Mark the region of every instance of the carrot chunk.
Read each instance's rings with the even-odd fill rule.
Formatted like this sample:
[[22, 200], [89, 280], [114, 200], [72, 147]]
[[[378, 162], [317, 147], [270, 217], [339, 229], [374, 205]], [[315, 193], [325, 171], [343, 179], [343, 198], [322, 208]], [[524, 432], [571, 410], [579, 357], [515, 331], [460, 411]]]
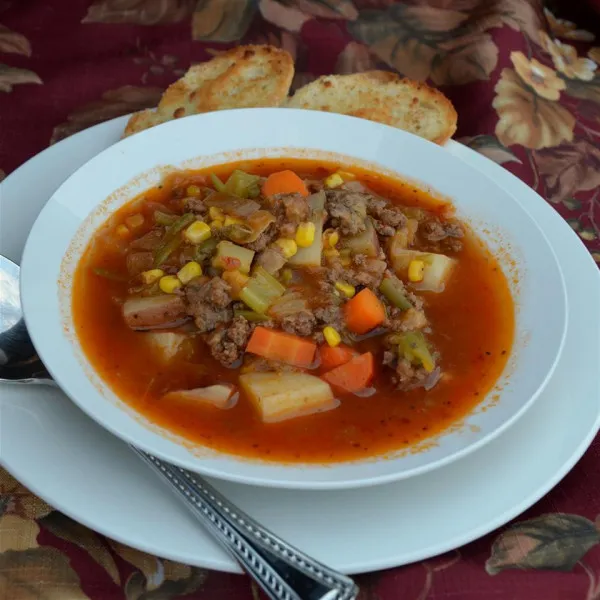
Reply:
[[301, 178], [297, 174], [290, 170], [285, 170], [279, 172], [271, 173], [263, 185], [262, 192], [264, 196], [272, 196], [277, 194], [290, 193], [299, 193], [303, 196], [308, 196], [309, 192]]
[[328, 371], [346, 363], [359, 354], [350, 347], [341, 344], [333, 348], [325, 343], [320, 349], [321, 366], [323, 370]]
[[348, 328], [355, 333], [360, 334], [366, 333], [384, 322], [386, 317], [384, 306], [374, 293], [370, 289], [365, 288], [345, 304], [345, 318]]
[[276, 360], [300, 367], [309, 367], [313, 362], [316, 349], [316, 344], [309, 340], [290, 334], [261, 327], [257, 327], [253, 333], [245, 350], [271, 360]]
[[369, 386], [374, 376], [374, 358], [372, 352], [368, 352], [363, 354], [356, 356], [344, 364], [322, 375], [322, 379], [328, 383], [339, 391], [348, 392], [356, 392]]

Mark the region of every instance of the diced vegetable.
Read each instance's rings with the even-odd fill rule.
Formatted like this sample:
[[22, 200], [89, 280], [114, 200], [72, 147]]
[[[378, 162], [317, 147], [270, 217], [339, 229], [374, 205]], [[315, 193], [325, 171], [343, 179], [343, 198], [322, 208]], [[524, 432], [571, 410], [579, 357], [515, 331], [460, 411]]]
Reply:
[[308, 248], [301, 247], [295, 255], [289, 259], [289, 263], [299, 266], [320, 266], [321, 262], [323, 228], [325, 199], [325, 193], [322, 191], [311, 195], [308, 199], [308, 203], [311, 209], [311, 215], [310, 220], [315, 226], [314, 238], [312, 243]]
[[296, 243], [298, 247], [305, 248], [310, 247], [313, 243], [315, 239], [315, 234], [316, 228], [315, 223], [311, 222], [303, 222], [305, 223], [300, 223], [296, 231], [295, 238]]
[[212, 173], [211, 172], [210, 177], [211, 181], [216, 191], [223, 192], [225, 191], [225, 185], [219, 178], [216, 174]]
[[335, 229], [330, 228], [323, 232], [323, 246], [330, 248], [336, 248], [335, 247], [339, 241], [340, 237], [339, 232]]
[[211, 230], [209, 226], [205, 223], [201, 221], [196, 221], [188, 226], [184, 233], [185, 239], [192, 244], [196, 245], [204, 242], [211, 237]]
[[455, 264], [455, 260], [441, 254], [427, 253], [409, 250], [398, 251], [395, 256], [390, 258], [393, 267], [399, 277], [409, 279], [409, 268], [412, 261], [419, 260], [424, 263], [424, 268], [422, 280], [412, 284], [414, 288], [421, 291], [442, 292]]
[[232, 172], [226, 183], [224, 191], [242, 198], [257, 197], [261, 191], [259, 185], [260, 177], [255, 175], [249, 174], [237, 169]]
[[269, 309], [269, 315], [278, 320], [282, 320], [286, 316], [294, 315], [304, 310], [308, 310], [308, 302], [304, 295], [298, 292], [288, 292], [275, 301], [274, 302]]
[[166, 213], [158, 210], [154, 212], [154, 219], [157, 225], [166, 226], [172, 225], [178, 218], [177, 215]]
[[398, 349], [399, 355], [410, 362], [420, 364], [429, 373], [433, 371], [435, 367], [435, 363], [431, 354], [424, 336], [421, 332], [410, 331], [400, 335]]
[[239, 295], [240, 299], [254, 311], [264, 314], [275, 301], [284, 294], [286, 288], [262, 267], [256, 267], [252, 276], [246, 285], [244, 286]]
[[244, 273], [249, 273], [255, 252], [252, 250], [239, 246], [228, 241], [222, 241], [217, 244], [217, 251], [213, 261], [213, 267], [229, 270], [236, 269]]
[[246, 244], [256, 241], [260, 235], [264, 232], [271, 223], [275, 222], [275, 217], [270, 212], [263, 210], [259, 210], [243, 220], [233, 223], [230, 217], [226, 217], [223, 224], [224, 225], [223, 234], [234, 242]]
[[249, 276], [236, 269], [228, 271], [223, 271], [222, 278], [230, 285], [231, 289], [230, 293], [231, 297], [235, 299], [239, 299], [241, 291], [246, 284], [247, 284], [249, 280]]
[[358, 352], [347, 346], [341, 344], [334, 347], [327, 345], [322, 345], [319, 351], [321, 362], [321, 368], [326, 371], [331, 370], [350, 361], [353, 357], [358, 356]]
[[116, 227], [115, 231], [116, 235], [121, 238], [125, 238], [129, 237], [130, 233], [130, 232], [129, 228], [125, 225], [124, 224], [120, 224]]
[[308, 189], [302, 180], [297, 174], [290, 170], [286, 170], [274, 173], [269, 176], [263, 185], [262, 190], [263, 194], [268, 197], [279, 194], [292, 193], [298, 193], [305, 197], [309, 195]]
[[193, 279], [202, 275], [202, 267], [198, 263], [194, 261], [190, 261], [183, 266], [177, 273], [177, 277], [181, 283], [185, 285]]
[[402, 310], [407, 310], [413, 307], [405, 294], [404, 287], [401, 281], [394, 276], [386, 276], [380, 285], [379, 290], [392, 305]]
[[208, 195], [204, 201], [207, 206], [217, 208], [226, 214], [237, 217], [242, 218], [248, 217], [260, 209], [260, 204], [254, 200], [238, 197], [232, 194], [217, 191]]
[[180, 296], [174, 295], [162, 295], [158, 296], [153, 296], [141, 297], [137, 296], [128, 298], [123, 305], [123, 315], [125, 323], [132, 329], [141, 330], [172, 327], [179, 325], [185, 321], [187, 317], [186, 308], [184, 301]]
[[354, 297], [347, 302], [344, 308], [346, 324], [351, 331], [358, 334], [364, 334], [373, 329], [384, 322], [386, 317], [384, 306], [374, 293], [370, 289], [365, 288]]
[[348, 248], [355, 254], [363, 254], [370, 257], [377, 257], [379, 254], [380, 246], [377, 233], [370, 218], [366, 218], [365, 221], [366, 230], [355, 236], [349, 237], [344, 239], [343, 244], [344, 248]]
[[269, 320], [269, 317], [266, 315], [258, 313], [254, 311], [237, 309], [237, 307], [234, 311], [234, 317], [240, 316], [251, 322], [264, 322]]
[[351, 393], [357, 392], [366, 388], [370, 385], [374, 375], [374, 358], [372, 352], [368, 352], [353, 358], [344, 364], [333, 369], [324, 374], [322, 378], [333, 387], [340, 391]]
[[341, 337], [338, 331], [334, 328], [330, 326], [326, 326], [323, 330], [323, 333], [325, 340], [330, 347], [334, 347], [338, 346], [341, 342]]
[[194, 257], [195, 260], [200, 263], [213, 255], [218, 243], [218, 238], [211, 237], [204, 242], [197, 246], [195, 250]]
[[356, 291], [354, 286], [343, 281], [337, 281], [335, 284], [335, 289], [342, 293], [346, 298], [351, 298], [355, 295]]
[[290, 239], [284, 238], [279, 238], [274, 242], [281, 250], [285, 258], [288, 259], [294, 256], [298, 251], [298, 247], [295, 241]]
[[405, 225], [401, 228], [397, 230], [390, 240], [389, 245], [389, 252], [391, 258], [399, 251], [401, 251], [407, 248], [413, 243], [418, 227], [418, 221], [415, 219], [407, 219]]
[[336, 188], [340, 186], [344, 183], [344, 179], [342, 177], [339, 173], [334, 173], [325, 178], [324, 183], [327, 188], [332, 189]]
[[240, 383], [243, 389], [256, 408], [263, 422], [272, 423], [300, 417], [333, 409], [339, 406], [339, 401], [335, 399], [329, 385], [317, 377], [303, 373], [254, 372], [240, 375]]
[[144, 223], [144, 218], [142, 214], [138, 213], [130, 216], [125, 219], [126, 225], [131, 229], [135, 229], [141, 227]]
[[156, 249], [154, 253], [154, 265], [156, 268], [162, 265], [169, 257], [182, 243], [180, 232], [196, 220], [195, 215], [191, 213], [185, 213], [169, 226], [166, 231], [161, 243]]
[[162, 400], [169, 402], [197, 402], [215, 407], [221, 409], [227, 409], [231, 408], [235, 405], [238, 396], [237, 389], [232, 384], [219, 384], [201, 388], [169, 392], [162, 397]]
[[194, 184], [190, 185], [186, 188], [186, 195], [191, 196], [195, 197], [200, 196], [201, 192], [201, 188], [197, 185]]
[[247, 345], [246, 351], [273, 360], [277, 360], [292, 365], [300, 367], [309, 367], [313, 362], [316, 349], [316, 344], [310, 340], [306, 339], [290, 334], [262, 327], [257, 327], [254, 331]]
[[140, 277], [145, 284], [151, 284], [157, 281], [164, 276], [165, 272], [161, 269], [152, 269], [142, 272], [140, 275]]
[[156, 351], [164, 362], [169, 362], [176, 356], [187, 337], [185, 333], [169, 332], [163, 332], [156, 331], [152, 332], [144, 333], [144, 338]]
[[166, 294], [172, 294], [176, 292], [182, 286], [182, 282], [174, 275], [165, 275], [159, 280], [159, 284], [160, 290]]

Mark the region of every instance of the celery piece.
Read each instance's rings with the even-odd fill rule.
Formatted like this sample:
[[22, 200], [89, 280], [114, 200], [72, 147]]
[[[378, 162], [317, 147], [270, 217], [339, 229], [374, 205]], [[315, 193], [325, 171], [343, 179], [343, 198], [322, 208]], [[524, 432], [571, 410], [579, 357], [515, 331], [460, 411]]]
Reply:
[[225, 190], [225, 184], [220, 180], [216, 174], [212, 173], [210, 174], [211, 182], [212, 182], [215, 189], [216, 190], [220, 192], [224, 192]]
[[240, 293], [240, 300], [256, 312], [264, 314], [275, 300], [282, 296], [286, 288], [262, 267], [258, 266], [247, 284], [242, 289]]
[[268, 316], [254, 311], [239, 309], [234, 309], [234, 317], [240, 316], [251, 322], [263, 322], [269, 320]]
[[154, 219], [157, 224], [163, 226], [170, 226], [178, 219], [178, 215], [169, 214], [158, 210], [154, 212]]
[[395, 277], [385, 277], [379, 287], [379, 290], [392, 305], [402, 310], [407, 310], [412, 307], [412, 305], [405, 295], [402, 282]]
[[250, 189], [257, 184], [260, 178], [256, 175], [252, 175], [236, 169], [232, 173], [226, 182], [224, 191], [242, 198], [246, 198], [250, 197]]
[[427, 372], [432, 372], [435, 367], [435, 363], [427, 345], [425, 338], [421, 332], [410, 331], [402, 334], [398, 348], [399, 354], [411, 362], [421, 364]]
[[255, 252], [252, 250], [239, 246], [228, 241], [222, 241], [218, 243], [216, 248], [217, 252], [213, 261], [213, 266], [217, 268], [227, 269], [236, 268], [245, 273], [249, 273], [251, 265]]

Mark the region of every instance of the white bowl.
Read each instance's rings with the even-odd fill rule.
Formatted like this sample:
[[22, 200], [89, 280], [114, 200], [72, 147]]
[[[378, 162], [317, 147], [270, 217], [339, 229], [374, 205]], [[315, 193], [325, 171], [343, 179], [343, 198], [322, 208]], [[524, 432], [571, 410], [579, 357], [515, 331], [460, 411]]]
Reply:
[[[33, 226], [24, 251], [21, 275], [21, 292], [27, 326], [42, 359], [63, 390], [91, 417], [126, 441], [172, 463], [206, 475], [255, 485], [315, 489], [360, 487], [409, 477], [446, 465], [494, 438], [524, 413], [547, 383], [558, 361], [566, 333], [567, 309], [564, 281], [553, 250], [523, 204], [478, 172], [437, 146], [405, 132], [365, 120], [325, 113], [284, 109], [246, 109], [205, 114], [174, 121], [123, 140], [92, 159], [67, 180], [48, 202]], [[195, 446], [151, 423], [120, 400], [96, 374], [84, 354], [73, 330], [71, 313], [72, 277], [79, 259], [90, 238], [111, 212], [158, 182], [171, 169], [200, 168], [241, 159], [279, 156], [336, 159], [398, 174], [453, 200], [458, 217], [468, 222], [498, 258], [511, 283], [516, 309], [516, 337], [507, 366], [496, 386], [464, 421], [432, 440], [418, 452], [400, 452], [395, 455], [354, 462], [323, 465], [289, 465], [246, 459]]]

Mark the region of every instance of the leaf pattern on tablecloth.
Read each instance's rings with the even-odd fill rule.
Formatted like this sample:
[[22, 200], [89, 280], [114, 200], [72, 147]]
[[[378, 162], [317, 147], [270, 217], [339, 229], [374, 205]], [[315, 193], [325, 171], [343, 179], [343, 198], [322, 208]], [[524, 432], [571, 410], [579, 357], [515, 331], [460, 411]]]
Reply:
[[498, 536], [492, 547], [491, 556], [486, 563], [486, 569], [490, 575], [494, 575], [505, 569], [535, 569], [572, 570], [578, 562], [591, 548], [600, 543], [600, 532], [593, 521], [577, 515], [557, 513], [542, 516], [515, 524]]
[[544, 12], [552, 35], [559, 38], [587, 42], [592, 42], [595, 38], [594, 34], [586, 30], [578, 29], [576, 24], [570, 21], [556, 17], [548, 8], [544, 8]]
[[95, 533], [84, 526], [72, 520], [58, 511], [54, 511], [39, 521], [40, 526], [57, 537], [78, 546], [87, 552], [93, 560], [105, 570], [115, 584], [120, 584], [120, 578], [118, 570], [114, 560], [106, 545]]
[[231, 42], [241, 40], [246, 33], [255, 15], [256, 7], [255, 0], [197, 0], [192, 21], [192, 38], [201, 41]]
[[469, 13], [449, 8], [438, 8], [423, 4], [417, 5], [394, 4], [386, 10], [374, 10], [362, 11], [356, 21], [347, 25], [354, 38], [369, 46], [372, 52], [389, 65], [407, 77], [418, 80], [430, 79], [437, 85], [458, 85], [478, 80], [487, 80], [498, 63], [498, 49], [489, 34], [481, 31], [471, 31], [467, 25]]
[[43, 82], [37, 74], [30, 70], [22, 68], [13, 67], [0, 63], [0, 92], [12, 92], [14, 85], [31, 84], [42, 84]]
[[9, 550], [0, 554], [0, 598], [15, 600], [89, 600], [89, 596], [82, 591], [79, 577], [70, 565], [67, 556], [53, 548], [44, 547], [18, 551]]
[[143, 25], [152, 25], [178, 22], [192, 15], [195, 0], [95, 0], [90, 6], [87, 13], [82, 22], [87, 23], [127, 23]]
[[28, 40], [25, 36], [10, 29], [0, 24], [0, 52], [20, 54], [27, 56], [31, 56], [31, 46]]
[[117, 89], [108, 91], [103, 94], [100, 100], [90, 102], [69, 115], [67, 121], [55, 127], [52, 136], [50, 143], [54, 143], [90, 126], [127, 114], [147, 108], [155, 107], [159, 101], [163, 90], [155, 87], [140, 87], [128, 85]]
[[170, 600], [179, 596], [192, 593], [202, 588], [207, 578], [207, 570], [181, 564], [170, 560], [158, 558], [115, 541], [109, 540], [111, 547], [120, 558], [134, 567], [135, 571], [129, 577], [125, 585], [126, 600]]
[[482, 135], [473, 136], [461, 138], [457, 140], [466, 145], [499, 164], [503, 164], [513, 162], [522, 163], [522, 161], [509, 149], [500, 143], [495, 136], [482, 134]]

